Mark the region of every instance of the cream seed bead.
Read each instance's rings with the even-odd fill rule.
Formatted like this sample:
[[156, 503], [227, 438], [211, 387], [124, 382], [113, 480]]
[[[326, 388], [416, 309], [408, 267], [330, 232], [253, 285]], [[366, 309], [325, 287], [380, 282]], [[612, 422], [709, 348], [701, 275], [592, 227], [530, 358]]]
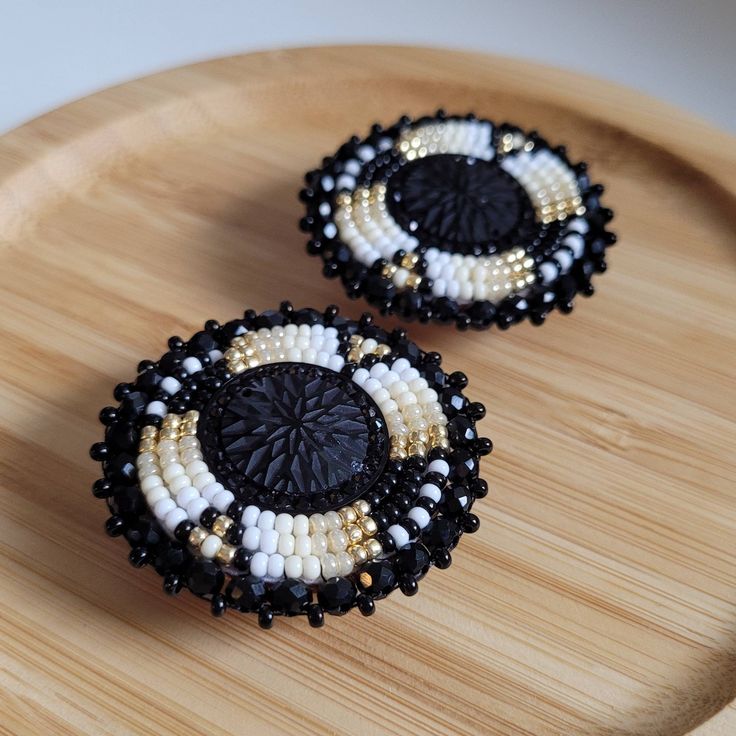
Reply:
[[208, 501], [200, 496], [190, 501], [186, 506], [186, 513], [190, 520], [198, 524], [201, 516], [201, 515], [209, 506]]
[[323, 515], [319, 513], [315, 513], [310, 516], [309, 532], [313, 534], [322, 533], [324, 534], [327, 530], [327, 524]]
[[381, 388], [381, 384], [376, 378], [370, 378], [366, 380], [362, 387], [369, 395], [373, 395], [377, 390]]
[[259, 546], [259, 549], [268, 555], [276, 553], [279, 545], [280, 537], [278, 532], [274, 529], [267, 529], [261, 531]]
[[[200, 444], [197, 438], [193, 436], [184, 436], [178, 443], [179, 449], [195, 448], [200, 449]], [[159, 447], [162, 447], [163, 443], [159, 443]], [[171, 441], [175, 446], [176, 442]]]
[[211, 484], [216, 482], [215, 476], [210, 472], [206, 472], [198, 475], [192, 479], [192, 485], [201, 490]]
[[200, 546], [200, 552], [205, 558], [212, 559], [216, 556], [222, 546], [222, 539], [216, 535], [212, 534], [207, 536]]
[[243, 533], [242, 544], [246, 549], [253, 551], [258, 550], [260, 543], [261, 530], [257, 527], [247, 527]]
[[293, 530], [294, 520], [292, 515], [287, 513], [280, 513], [275, 517], [274, 529], [281, 534], [291, 534], [292, 530]]
[[342, 521], [338, 513], [334, 510], [330, 510], [324, 514], [324, 518], [327, 526], [328, 531], [341, 529], [342, 525]]
[[138, 455], [136, 462], [137, 467], [150, 463], [154, 463], [154, 464], [158, 462], [158, 457], [155, 453], [151, 452], [146, 452]]
[[295, 550], [295, 537], [291, 533], [287, 534], [282, 534], [279, 536], [278, 547], [278, 552], [285, 557], [287, 557], [294, 554]]
[[267, 566], [267, 577], [276, 579], [283, 578], [285, 566], [285, 558], [281, 553], [276, 553], [269, 556]]
[[270, 510], [265, 510], [260, 513], [257, 524], [258, 528], [262, 530], [268, 530], [274, 528], [276, 514]]
[[268, 568], [269, 556], [262, 552], [256, 552], [251, 559], [250, 568], [250, 574], [255, 577], [260, 578], [266, 577], [268, 573]]
[[209, 469], [206, 463], [200, 460], [196, 460], [186, 465], [186, 474], [193, 478], [202, 473], [205, 473], [209, 471]]
[[305, 581], [314, 581], [320, 578], [321, 572], [321, 567], [319, 559], [313, 555], [307, 555], [302, 560], [302, 576]]
[[400, 380], [399, 374], [393, 371], [394, 370], [389, 370], [380, 377], [380, 381], [385, 388], [389, 388], [392, 384]]
[[303, 536], [304, 535], [308, 535], [309, 531], [309, 519], [305, 514], [299, 514], [294, 517], [293, 529], [293, 533], [295, 537]]
[[311, 554], [311, 540], [309, 536], [304, 534], [295, 536], [295, 547], [294, 554], [303, 557]]
[[331, 552], [336, 553], [345, 550], [348, 544], [348, 537], [342, 529], [333, 529], [327, 534], [328, 546]]
[[241, 524], [246, 527], [256, 526], [260, 515], [260, 509], [254, 505], [249, 505], [244, 510], [241, 519]]
[[352, 555], [346, 551], [342, 551], [337, 553], [336, 557], [338, 570], [338, 574], [341, 576], [346, 576], [353, 572], [355, 565]]
[[143, 479], [152, 475], [157, 476], [161, 474], [161, 471], [158, 465], [151, 464], [147, 464], [137, 469], [137, 474], [139, 479]]
[[193, 462], [198, 460], [202, 460], [203, 457], [202, 452], [193, 448], [189, 448], [182, 451], [180, 456], [181, 458], [181, 462], [187, 465], [187, 467]]
[[296, 555], [291, 555], [285, 559], [284, 572], [287, 578], [297, 579], [302, 577], [303, 570], [303, 565], [302, 558]]
[[329, 553], [322, 555], [321, 561], [322, 575], [325, 581], [338, 576], [339, 572], [339, 567], [336, 555]]
[[163, 521], [165, 529], [170, 533], [173, 534], [178, 525], [183, 521], [187, 521], [187, 514], [185, 510], [177, 507], [168, 513]]
[[321, 532], [317, 532], [311, 536], [311, 553], [320, 557], [326, 553], [328, 549], [328, 543], [327, 536]]

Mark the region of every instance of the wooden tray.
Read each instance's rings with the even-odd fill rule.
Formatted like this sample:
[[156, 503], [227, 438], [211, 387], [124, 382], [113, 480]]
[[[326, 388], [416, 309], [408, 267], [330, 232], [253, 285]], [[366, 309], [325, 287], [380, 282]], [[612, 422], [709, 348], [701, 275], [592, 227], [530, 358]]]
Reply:
[[[364, 47], [283, 51], [236, 57], [178, 69], [110, 89], [42, 117], [0, 139], [2, 490], [0, 497], [0, 731], [14, 733], [214, 733], [678, 735], [704, 723], [736, 696], [736, 498], [734, 460], [736, 262], [734, 256], [736, 146], [733, 139], [669, 107], [609, 84], [516, 61], [436, 50]], [[166, 598], [155, 573], [129, 567], [124, 543], [103, 536], [104, 509], [88, 492], [96, 472], [86, 450], [102, 433], [95, 416], [117, 381], [130, 377], [140, 357], [159, 357], [170, 334], [189, 334], [208, 317], [231, 318], [247, 307], [267, 308], [284, 298], [318, 307], [336, 301], [353, 317], [361, 312], [304, 252], [297, 195], [302, 174], [352, 132], [364, 132], [373, 120], [432, 111], [440, 105], [535, 127], [591, 163], [595, 178], [604, 182], [620, 239], [593, 300], [580, 300], [572, 316], [553, 315], [544, 327], [466, 334], [438, 327], [413, 327], [416, 340], [444, 354], [448, 368], [468, 371], [472, 396], [489, 406], [485, 429], [498, 447], [483, 469], [494, 490], [478, 507], [482, 530], [462, 545], [449, 572], [432, 571], [412, 600], [395, 595], [371, 620], [353, 614], [311, 631], [303, 619], [282, 621], [268, 634], [253, 619], [234, 615], [216, 621], [194, 597]], [[736, 732], [733, 705], [694, 733], [712, 735]]]

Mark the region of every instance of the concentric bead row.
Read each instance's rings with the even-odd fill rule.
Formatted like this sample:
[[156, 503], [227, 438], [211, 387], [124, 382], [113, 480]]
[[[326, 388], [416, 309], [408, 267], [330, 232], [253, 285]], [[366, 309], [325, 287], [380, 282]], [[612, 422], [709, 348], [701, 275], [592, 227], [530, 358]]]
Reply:
[[327, 367], [339, 373], [346, 360], [337, 353], [340, 345], [335, 327], [325, 327], [321, 325], [301, 325], [289, 324], [284, 326], [279, 326], [247, 332], [234, 338], [224, 356], [230, 371], [235, 374], [264, 364], [280, 362], [300, 362]]
[[525, 189], [534, 207], [539, 221], [545, 224], [566, 220], [568, 216], [585, 214], [585, 209], [575, 173], [559, 156], [546, 148], [531, 151], [523, 150], [516, 154], [506, 156], [500, 163], [501, 167], [516, 179]]
[[411, 456], [424, 457], [432, 448], [439, 447], [445, 449], [449, 447], [446, 429], [447, 420], [437, 393], [410, 363], [404, 358], [398, 358], [390, 364], [379, 362], [369, 369], [359, 368], [353, 375], [353, 381], [363, 388], [377, 404], [387, 424], [391, 445], [391, 459], [401, 460]]
[[396, 145], [398, 151], [409, 161], [430, 155], [445, 154], [454, 154], [465, 155], [484, 160], [491, 160], [495, 153], [492, 144], [492, 124], [487, 121], [450, 119], [442, 122], [435, 122], [409, 127], [401, 132]]

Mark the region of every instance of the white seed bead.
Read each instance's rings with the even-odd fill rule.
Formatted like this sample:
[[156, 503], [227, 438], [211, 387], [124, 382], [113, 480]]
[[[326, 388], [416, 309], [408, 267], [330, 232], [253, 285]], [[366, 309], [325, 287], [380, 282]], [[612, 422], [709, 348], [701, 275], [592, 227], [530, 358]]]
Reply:
[[140, 482], [140, 486], [141, 490], [145, 493], [151, 490], [156, 487], [163, 485], [163, 479], [158, 475], [149, 475]]
[[247, 527], [243, 533], [242, 546], [251, 551], [258, 550], [260, 542], [261, 530], [257, 527]]
[[192, 484], [200, 490], [216, 482], [215, 476], [210, 472], [206, 472], [198, 475], [194, 478]]
[[235, 499], [234, 494], [228, 490], [223, 490], [213, 498], [212, 505], [224, 514]]
[[169, 512], [177, 508], [177, 503], [170, 497], [163, 498], [156, 502], [153, 508], [153, 512], [157, 518], [163, 520]]
[[[163, 471], [163, 476], [164, 480], [168, 481], [172, 480], [177, 477], [185, 475], [185, 467], [178, 463], [173, 463], [166, 467]], [[139, 475], [141, 474], [139, 470]]]
[[161, 500], [170, 497], [170, 494], [168, 490], [165, 486], [156, 486], [145, 494], [146, 500], [150, 508], [151, 507]]
[[295, 537], [291, 534], [282, 534], [279, 536], [278, 549], [279, 553], [286, 557], [294, 554], [295, 548]]
[[160, 401], [155, 401], [148, 404], [145, 410], [145, 414], [152, 415], [160, 416], [162, 417], [166, 415], [168, 411], [166, 404]]
[[389, 527], [387, 531], [392, 538], [395, 544], [397, 550], [400, 549], [410, 542], [409, 533], [401, 526], [396, 524]]
[[323, 515], [319, 513], [315, 513], [310, 516], [310, 520], [309, 529], [311, 534], [323, 533], [327, 531], [327, 525]]
[[281, 534], [291, 534], [294, 523], [294, 519], [292, 515], [287, 513], [280, 513], [275, 517], [274, 529]]
[[158, 385], [158, 388], [164, 391], [171, 396], [177, 393], [181, 388], [181, 383], [176, 379], [172, 376], [164, 377]]
[[311, 554], [311, 540], [309, 536], [304, 534], [295, 536], [295, 549], [294, 554], [303, 557]]
[[269, 556], [267, 568], [267, 576], [271, 578], [279, 578], [283, 577], [285, 564], [285, 559], [283, 555], [278, 553], [276, 553]]
[[201, 494], [207, 501], [212, 502], [216, 496], [224, 490], [222, 484], [216, 482], [208, 485], [201, 489]]
[[375, 378], [370, 378], [363, 384], [362, 388], [371, 396], [383, 386], [380, 381]]
[[183, 475], [175, 478], [167, 484], [172, 493], [178, 493], [182, 489], [191, 486], [191, 480], [187, 475]]
[[185, 509], [189, 503], [196, 498], [200, 498], [200, 494], [198, 490], [192, 486], [187, 486], [179, 490], [176, 496], [176, 501], [179, 506]]
[[188, 374], [193, 374], [202, 370], [202, 365], [200, 361], [195, 357], [191, 356], [184, 359], [182, 363], [182, 367]]
[[342, 521], [340, 515], [335, 511], [332, 510], [325, 513], [324, 516], [328, 531], [332, 530], [341, 529], [342, 525]]
[[267, 576], [268, 572], [268, 568], [269, 556], [262, 552], [256, 552], [251, 559], [250, 568], [250, 574], [255, 577], [262, 578]]
[[308, 555], [303, 558], [302, 563], [303, 568], [302, 573], [303, 579], [307, 581], [313, 581], [318, 579], [321, 574], [321, 566], [318, 557], [312, 555]]
[[244, 510], [241, 518], [241, 522], [243, 526], [247, 527], [256, 526], [260, 515], [260, 510], [257, 506], [253, 505], [249, 505]]
[[341, 576], [349, 575], [353, 571], [355, 564], [352, 555], [346, 551], [343, 551], [336, 554], [338, 566], [338, 574]]
[[321, 559], [322, 575], [325, 581], [338, 576], [339, 568], [337, 558], [334, 554], [328, 553], [323, 555]]
[[200, 460], [197, 460], [190, 463], [186, 467], [186, 474], [193, 478], [202, 473], [208, 472], [209, 469], [206, 463]]
[[427, 510], [421, 507], [413, 507], [407, 514], [408, 517], [416, 522], [420, 529], [424, 529], [429, 523], [431, 517]]
[[257, 523], [257, 527], [262, 530], [268, 530], [274, 528], [276, 514], [270, 510], [263, 510], [260, 515]]
[[285, 559], [285, 564], [284, 571], [287, 578], [297, 579], [301, 577], [303, 572], [303, 566], [302, 557], [295, 555], [291, 555]]
[[362, 386], [370, 377], [369, 371], [364, 368], [359, 368], [353, 373], [352, 379], [357, 385]]
[[164, 520], [164, 527], [172, 534], [180, 523], [187, 520], [187, 514], [185, 510], [180, 508], [176, 508], [169, 512]]
[[317, 532], [311, 536], [311, 553], [319, 557], [320, 557], [327, 552], [328, 546], [327, 538], [325, 534], [321, 532]]
[[429, 463], [427, 470], [427, 472], [436, 472], [441, 474], [448, 477], [450, 470], [449, 464], [444, 460], [440, 459], [436, 459]]
[[209, 508], [209, 502], [201, 496], [194, 499], [187, 504], [186, 509], [187, 514], [192, 522], [199, 523], [200, 518], [205, 509]]
[[308, 535], [309, 531], [309, 518], [303, 514], [299, 514], [294, 517], [293, 526], [293, 533], [296, 538], [303, 535]]
[[395, 361], [394, 361], [391, 367], [392, 371], [400, 375], [404, 370], [411, 368], [411, 364], [409, 362], [406, 358], [399, 358]]
[[276, 553], [279, 545], [279, 533], [274, 529], [261, 530], [259, 549], [265, 553], [270, 555]]
[[211, 559], [216, 556], [222, 546], [222, 540], [219, 536], [212, 534], [207, 536], [200, 546], [200, 553], [206, 558]]
[[433, 484], [424, 484], [420, 487], [419, 494], [420, 497], [427, 497], [431, 499], [437, 503], [440, 501], [442, 495], [439, 487]]

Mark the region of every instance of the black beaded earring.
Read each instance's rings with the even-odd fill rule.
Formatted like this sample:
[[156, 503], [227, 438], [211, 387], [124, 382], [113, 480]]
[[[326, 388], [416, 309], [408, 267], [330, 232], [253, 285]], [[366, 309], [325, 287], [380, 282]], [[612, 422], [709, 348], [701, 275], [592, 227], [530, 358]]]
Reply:
[[352, 137], [317, 169], [306, 173], [306, 186], [300, 193], [307, 210], [300, 227], [311, 235], [307, 252], [323, 257], [325, 277], [339, 277], [350, 297], [364, 297], [383, 314], [395, 314], [404, 319], [455, 324], [459, 329], [483, 329], [495, 324], [504, 329], [524, 319], [540, 325], [554, 308], [569, 313], [576, 293], [593, 294], [592, 275], [606, 269], [605, 251], [617, 238], [605, 228], [614, 213], [599, 204], [604, 187], [590, 182], [585, 163], [571, 164], [563, 147], [552, 148], [543, 138], [506, 123], [498, 125], [473, 115], [449, 116], [440, 110], [434, 115], [413, 120], [405, 116], [386, 129], [376, 123], [366, 138]]
[[386, 334], [367, 313], [358, 322], [341, 317], [336, 307], [296, 310], [286, 301], [277, 310], [256, 314], [253, 310], [223, 325], [211, 320], [187, 341], [174, 336], [160, 360], [140, 362], [136, 379], [115, 387], [117, 405], [99, 412], [106, 436], [91, 448], [92, 459], [102, 462], [103, 477], [93, 485], [93, 495], [105, 500], [111, 514], [105, 527], [111, 536], [124, 536], [131, 548], [129, 559], [134, 567], [152, 566], [162, 578], [165, 592], [174, 596], [184, 588], [209, 601], [213, 615], [220, 616], [228, 609], [256, 613], [260, 626], [270, 628], [275, 616], [305, 614], [311, 626], [322, 626], [325, 614], [341, 615], [356, 606], [363, 615], [373, 614], [376, 601], [397, 589], [412, 596], [430, 567], [447, 568], [461, 535], [479, 529], [471, 506], [489, 490], [479, 475], [479, 460], [493, 449], [490, 440], [478, 436], [474, 424], [485, 415], [484, 407], [463, 395], [468, 380], [463, 373], [444, 373], [439, 353], [422, 351], [401, 329]]

